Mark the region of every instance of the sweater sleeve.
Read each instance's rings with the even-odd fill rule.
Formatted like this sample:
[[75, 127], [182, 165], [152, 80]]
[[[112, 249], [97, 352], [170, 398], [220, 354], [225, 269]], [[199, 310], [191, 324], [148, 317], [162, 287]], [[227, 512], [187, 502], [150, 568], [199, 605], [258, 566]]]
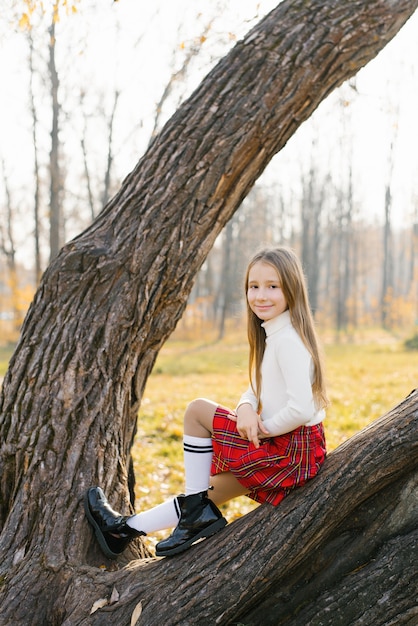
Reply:
[[270, 418], [264, 421], [265, 428], [274, 436], [284, 434], [310, 422], [317, 415], [312, 390], [311, 376], [312, 360], [311, 356], [301, 341], [290, 336], [286, 336], [275, 349], [275, 357], [283, 376], [287, 403]]
[[243, 393], [236, 407], [236, 411], [242, 404], [250, 404], [254, 410], [255, 411], [257, 411], [258, 404], [257, 399], [252, 389], [251, 385], [250, 384], [247, 390], [247, 391]]

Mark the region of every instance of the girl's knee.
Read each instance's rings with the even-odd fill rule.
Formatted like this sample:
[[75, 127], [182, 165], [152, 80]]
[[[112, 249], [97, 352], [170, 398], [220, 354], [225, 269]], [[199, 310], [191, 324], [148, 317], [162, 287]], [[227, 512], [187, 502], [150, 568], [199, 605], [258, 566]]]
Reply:
[[193, 413], [197, 411], [201, 410], [205, 403], [206, 402], [204, 398], [196, 398], [190, 402], [187, 406], [186, 413]]
[[203, 398], [197, 398], [190, 402], [186, 409], [184, 417], [184, 422], [185, 426], [198, 424], [203, 426], [208, 430], [212, 430], [213, 417], [218, 404]]
[[202, 398], [198, 398], [191, 401], [188, 405], [185, 412], [185, 419], [195, 419], [199, 417], [206, 408], [206, 401]]

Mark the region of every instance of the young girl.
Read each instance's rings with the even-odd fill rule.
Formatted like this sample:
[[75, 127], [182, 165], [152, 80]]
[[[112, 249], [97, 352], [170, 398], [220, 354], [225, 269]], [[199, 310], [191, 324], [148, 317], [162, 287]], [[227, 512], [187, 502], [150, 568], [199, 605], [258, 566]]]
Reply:
[[258, 502], [278, 505], [289, 492], [316, 475], [325, 459], [326, 451], [322, 422], [327, 401], [322, 364], [301, 265], [293, 251], [284, 247], [260, 251], [249, 263], [245, 283], [247, 301], [250, 386], [240, 399], [235, 412], [205, 399], [194, 400], [186, 409], [184, 420], [185, 493], [150, 510], [131, 516], [123, 516], [111, 508], [102, 490], [98, 487], [89, 488], [85, 498], [85, 510], [104, 554], [110, 558], [116, 558], [133, 538], [160, 530], [175, 527], [171, 535], [156, 545], [156, 556], [168, 556], [183, 552], [199, 539], [213, 535], [227, 524], [217, 506], [237, 496], [246, 495]]

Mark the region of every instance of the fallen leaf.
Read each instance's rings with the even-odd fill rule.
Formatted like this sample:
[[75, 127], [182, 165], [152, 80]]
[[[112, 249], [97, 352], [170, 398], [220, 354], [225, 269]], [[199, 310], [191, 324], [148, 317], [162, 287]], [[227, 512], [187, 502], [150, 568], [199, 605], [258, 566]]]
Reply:
[[141, 615], [142, 611], [142, 601], [140, 601], [136, 606], [132, 614], [131, 619], [130, 626], [136, 626], [137, 623]]
[[119, 601], [119, 597], [120, 597], [119, 593], [116, 588], [117, 587], [114, 587], [109, 601], [109, 605], [111, 605]]
[[90, 616], [92, 614], [101, 608], [108, 605], [108, 601], [106, 598], [103, 598], [96, 600], [93, 605], [90, 612]]

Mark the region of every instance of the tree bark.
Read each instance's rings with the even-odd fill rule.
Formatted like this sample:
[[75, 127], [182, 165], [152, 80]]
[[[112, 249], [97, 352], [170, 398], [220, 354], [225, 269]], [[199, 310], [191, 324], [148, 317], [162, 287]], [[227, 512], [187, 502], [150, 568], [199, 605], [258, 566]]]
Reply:
[[[418, 0], [386, 0], [334, 2], [327, 0], [284, 0], [221, 61], [151, 143], [146, 154], [90, 228], [64, 247], [47, 269], [25, 321], [20, 340], [5, 378], [0, 399], [0, 599], [2, 608], [0, 624], [125, 624], [140, 599], [144, 606], [143, 623], [203, 623], [227, 624], [244, 614], [255, 620], [251, 610], [273, 599], [283, 572], [293, 574], [314, 549], [332, 540], [340, 524], [380, 488], [406, 489], [416, 458], [411, 449], [416, 445], [416, 396], [406, 402], [402, 424], [389, 423], [386, 442], [375, 445], [378, 434], [373, 429], [362, 438], [363, 454], [359, 457], [355, 440], [349, 448], [357, 462], [351, 461], [346, 447], [332, 456], [320, 479], [290, 498], [278, 509], [263, 507], [232, 525], [218, 539], [205, 542], [204, 559], [194, 559], [201, 547], [175, 560], [138, 561], [119, 571], [98, 570], [102, 560], [84, 516], [81, 503], [84, 492], [92, 484], [101, 484], [115, 507], [129, 513], [130, 454], [142, 392], [158, 352], [182, 314], [196, 274], [216, 238], [274, 154], [328, 94], [378, 53], [418, 6]], [[114, 585], [120, 593], [118, 603], [87, 616], [95, 599], [109, 596]], [[140, 542], [130, 555], [145, 555]], [[402, 458], [402, 467], [391, 453], [395, 447]]]

